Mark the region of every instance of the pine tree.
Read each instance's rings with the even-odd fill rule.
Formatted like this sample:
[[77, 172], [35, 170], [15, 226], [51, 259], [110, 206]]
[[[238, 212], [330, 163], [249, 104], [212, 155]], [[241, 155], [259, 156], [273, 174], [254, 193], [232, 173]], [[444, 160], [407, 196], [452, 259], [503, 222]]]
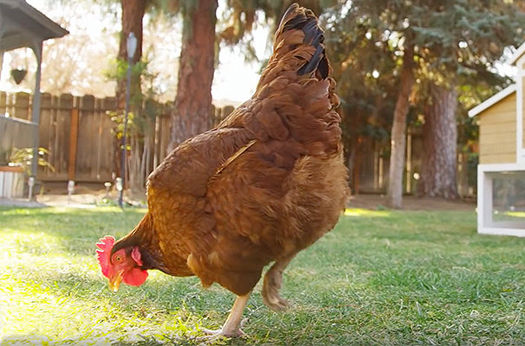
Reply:
[[[388, 189], [388, 203], [395, 208], [400, 208], [402, 204], [402, 191], [407, 113], [410, 105], [409, 98], [415, 91], [414, 86], [424, 80], [431, 80], [435, 86], [434, 90], [448, 90], [449, 96], [434, 91], [434, 101], [444, 103], [439, 107], [435, 107], [434, 111], [444, 110], [448, 116], [435, 115], [427, 127], [427, 131], [434, 132], [438, 129], [450, 129], [455, 127], [448, 124], [440, 124], [440, 120], [449, 123], [455, 121], [454, 110], [457, 106], [457, 102], [450, 101], [456, 93], [455, 76], [461, 74], [487, 73], [492, 67], [492, 63], [500, 57], [505, 46], [518, 44], [524, 23], [524, 18], [513, 3], [494, 0], [481, 1], [469, 0], [446, 0], [442, 1], [422, 0], [409, 1], [405, 0], [354, 0], [348, 10], [347, 16], [353, 20], [346, 19], [346, 30], [351, 31], [363, 26], [378, 45], [387, 44], [392, 51], [396, 61], [397, 88], [396, 105], [394, 109], [391, 137], [391, 153]], [[450, 143], [456, 136], [452, 133], [444, 136], [433, 136], [437, 141], [427, 142], [431, 146], [441, 146], [438, 141], [445, 141], [451, 150], [439, 151], [450, 156], [445, 161], [455, 166], [455, 143]], [[450, 168], [439, 175], [450, 174], [447, 178], [434, 179], [447, 182], [448, 187], [434, 189], [433, 195], [454, 196], [455, 188], [450, 188], [450, 184], [455, 184], [455, 168]], [[393, 57], [387, 53], [384, 58], [389, 60]], [[433, 180], [426, 174], [426, 182]], [[434, 147], [427, 150], [438, 152]], [[433, 171], [427, 168], [426, 173]], [[378, 66], [383, 64], [378, 61]]]

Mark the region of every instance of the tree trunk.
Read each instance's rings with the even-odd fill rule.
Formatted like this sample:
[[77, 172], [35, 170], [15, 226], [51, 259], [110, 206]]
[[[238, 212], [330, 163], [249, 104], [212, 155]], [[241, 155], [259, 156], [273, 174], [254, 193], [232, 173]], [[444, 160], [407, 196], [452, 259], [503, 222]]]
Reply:
[[405, 164], [406, 138], [406, 120], [409, 107], [409, 98], [414, 81], [413, 70], [413, 46], [409, 43], [405, 50], [403, 58], [403, 64], [400, 79], [400, 86], [395, 108], [391, 137], [391, 149], [387, 201], [390, 207], [395, 208], [402, 208], [402, 202], [403, 173]]
[[[122, 14], [122, 28], [120, 36], [119, 49], [117, 59], [128, 62], [127, 43], [127, 39], [132, 31], [137, 39], [137, 47], [132, 59], [133, 64], [139, 62], [142, 56], [143, 26], [143, 19], [145, 12], [146, 0], [121, 0]], [[125, 75], [118, 79], [117, 84], [116, 95], [119, 109], [123, 110], [125, 105], [126, 79]], [[132, 99], [141, 91], [140, 82], [140, 76], [134, 75], [132, 73], [131, 84], [131, 97]]]
[[442, 197], [448, 199], [454, 199], [458, 197], [456, 176], [457, 168], [457, 126], [456, 119], [457, 97], [457, 92], [454, 87], [448, 88], [436, 85], [432, 85], [430, 91], [432, 104], [427, 107], [423, 129], [424, 151], [422, 170], [422, 179], [423, 195], [431, 197]]
[[217, 0], [198, 0], [195, 5], [184, 5], [183, 12], [184, 19], [182, 45], [179, 66], [177, 92], [174, 109], [171, 116], [171, 134], [169, 150], [174, 148], [186, 139], [205, 131], [209, 128], [212, 105], [211, 89], [214, 72], [215, 42], [215, 32]]

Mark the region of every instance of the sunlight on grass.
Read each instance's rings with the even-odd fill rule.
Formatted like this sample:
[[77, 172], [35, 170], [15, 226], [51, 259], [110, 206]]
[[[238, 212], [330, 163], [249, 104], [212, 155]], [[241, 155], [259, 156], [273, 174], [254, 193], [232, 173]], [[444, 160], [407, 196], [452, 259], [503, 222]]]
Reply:
[[509, 211], [510, 212], [506, 212], [505, 214], [512, 217], [525, 218], [525, 212], [523, 211], [517, 212], [516, 210], [515, 212]]
[[[192, 332], [186, 324], [180, 322], [189, 318], [186, 312], [173, 312], [171, 316], [175, 323], [169, 325], [163, 321], [158, 320], [154, 310], [148, 313], [139, 311], [125, 311], [112, 301], [110, 296], [106, 293], [107, 289], [105, 284], [96, 285], [91, 295], [87, 296], [79, 292], [82, 288], [80, 283], [67, 288], [60, 286], [62, 280], [50, 281], [48, 285], [32, 280], [15, 280], [2, 277], [5, 281], [3, 293], [9, 295], [7, 301], [2, 300], [2, 305], [7, 306], [6, 315], [7, 323], [3, 324], [2, 331], [2, 337], [8, 337], [13, 341], [38, 339], [44, 336], [49, 339], [64, 342], [77, 342], [84, 341], [109, 343], [124, 339], [128, 342], [141, 341], [148, 337], [160, 337], [166, 339], [170, 334], [175, 336]], [[163, 328], [159, 328], [159, 321]]]
[[[1, 210], [3, 215], [31, 215], [38, 214], [38, 210], [44, 212], [47, 214], [75, 214], [80, 210], [76, 208], [62, 207], [52, 207], [54, 208], [30, 209], [22, 209], [24, 208], [16, 209], [5, 209]], [[147, 208], [142, 208], [122, 209], [116, 206], [104, 206], [102, 207], [79, 209], [84, 213], [100, 214], [107, 213], [145, 213], [147, 210]]]
[[[130, 302], [126, 294], [119, 296], [112, 295], [107, 288], [107, 280], [103, 278], [95, 258], [95, 243], [99, 233], [110, 233], [98, 224], [109, 224], [109, 229], [125, 221], [129, 229], [142, 216], [144, 210], [127, 210], [123, 213], [119, 208], [105, 208], [76, 210], [61, 208], [47, 208], [38, 210], [20, 209], [0, 210], [2, 225], [0, 232], [0, 267], [5, 268], [0, 275], [0, 305], [2, 312], [0, 331], [1, 344], [18, 343], [22, 341], [33, 343], [45, 343], [50, 341], [71, 342], [108, 343], [121, 340], [140, 341], [156, 335], [159, 340], [173, 335], [192, 334], [180, 323], [166, 325], [164, 320], [159, 321], [157, 316], [119, 308], [118, 303]], [[170, 311], [173, 322], [191, 319], [191, 314]], [[155, 284], [157, 275], [151, 275], [150, 284]], [[151, 323], [160, 326], [151, 329]], [[136, 300], [131, 299], [134, 305], [139, 305]], [[196, 322], [187, 324], [195, 328]], [[93, 222], [93, 217], [99, 221]]]
[[[109, 343], [121, 340], [128, 342], [144, 341], [145, 338], [163, 339], [195, 334], [197, 318], [186, 311], [172, 311], [168, 314], [164, 311], [160, 312], [161, 320], [151, 305], [145, 311], [139, 306], [144, 297], [139, 300], [135, 297], [130, 298], [125, 295], [129, 292], [138, 295], [129, 287], [124, 287], [118, 296], [113, 294], [107, 289], [107, 280], [102, 277], [94, 256], [83, 256], [72, 254], [58, 254], [38, 255], [22, 253], [14, 258], [2, 259], [2, 264], [7, 269], [0, 277], [1, 282], [0, 291], [0, 305], [4, 314], [0, 334], [1, 344], [23, 340], [38, 341], [53, 340], [63, 342], [80, 342]], [[156, 285], [160, 273], [152, 273], [148, 286]], [[129, 304], [140, 309], [129, 310]], [[172, 321], [168, 324], [167, 315]], [[120, 304], [127, 307], [123, 309]]]
[[[282, 293], [293, 304], [287, 312], [273, 313], [263, 305], [258, 284], [245, 312], [247, 337], [241, 341], [228, 341], [227, 344], [451, 344], [523, 344], [525, 340], [524, 320], [525, 272], [525, 239], [476, 235], [476, 214], [469, 212], [412, 212], [354, 209], [347, 209], [336, 228], [311, 247], [300, 253], [285, 272]], [[95, 258], [95, 242], [104, 235], [124, 236], [142, 217], [146, 210], [105, 207], [88, 209], [45, 208], [39, 209], [0, 209], [0, 344], [170, 344], [199, 344], [200, 326], [217, 328], [224, 322], [235, 296], [216, 285], [203, 291], [197, 278], [174, 278], [154, 270], [144, 285], [137, 288], [125, 286], [116, 294], [110, 292]]]
[[345, 217], [346, 216], [355, 216], [376, 217], [387, 217], [392, 214], [390, 213], [392, 212], [386, 211], [370, 210], [366, 209], [350, 208], [346, 208], [344, 212]]

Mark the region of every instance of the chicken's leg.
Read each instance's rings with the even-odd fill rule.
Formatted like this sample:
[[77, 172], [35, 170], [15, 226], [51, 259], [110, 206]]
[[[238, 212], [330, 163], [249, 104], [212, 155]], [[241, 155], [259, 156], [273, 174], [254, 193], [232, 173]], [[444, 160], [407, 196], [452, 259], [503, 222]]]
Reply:
[[262, 290], [263, 302], [274, 311], [279, 311], [283, 310], [288, 307], [288, 302], [284, 299], [280, 297], [279, 292], [282, 282], [282, 275], [284, 270], [295, 256], [296, 254], [290, 256], [280, 260], [277, 260], [267, 272], [265, 275]]
[[218, 330], [214, 330], [202, 329], [205, 333], [210, 334], [214, 337], [216, 336], [235, 337], [243, 336], [244, 332], [240, 328], [244, 309], [249, 299], [251, 292], [246, 295], [242, 296], [237, 296], [230, 313], [227, 319], [222, 328]]

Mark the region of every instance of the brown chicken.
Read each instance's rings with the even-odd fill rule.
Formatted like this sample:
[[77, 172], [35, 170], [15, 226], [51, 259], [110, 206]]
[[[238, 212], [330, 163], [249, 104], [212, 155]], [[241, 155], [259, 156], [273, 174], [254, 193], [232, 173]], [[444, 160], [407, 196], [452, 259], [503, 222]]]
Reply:
[[115, 292], [121, 281], [133, 285], [140, 285], [146, 280], [148, 269], [158, 269], [172, 276], [198, 276], [205, 288], [216, 282], [238, 296], [226, 322], [218, 334], [228, 336], [241, 335], [240, 325], [242, 314], [251, 292], [261, 276], [264, 266], [274, 261], [264, 278], [262, 293], [265, 304], [277, 311], [288, 304], [279, 294], [284, 269], [298, 252], [310, 245], [334, 227], [345, 204], [348, 192], [347, 173], [342, 158], [340, 117], [335, 110], [339, 100], [334, 93], [335, 83], [330, 76], [330, 69], [323, 44], [323, 33], [313, 12], [294, 3], [286, 12], [275, 35], [274, 52], [261, 77], [255, 94], [215, 128], [186, 141], [172, 151], [148, 179], [148, 212], [137, 226], [126, 236], [115, 243], [113, 237], [105, 237], [97, 244], [102, 272], [110, 281], [110, 286]]

